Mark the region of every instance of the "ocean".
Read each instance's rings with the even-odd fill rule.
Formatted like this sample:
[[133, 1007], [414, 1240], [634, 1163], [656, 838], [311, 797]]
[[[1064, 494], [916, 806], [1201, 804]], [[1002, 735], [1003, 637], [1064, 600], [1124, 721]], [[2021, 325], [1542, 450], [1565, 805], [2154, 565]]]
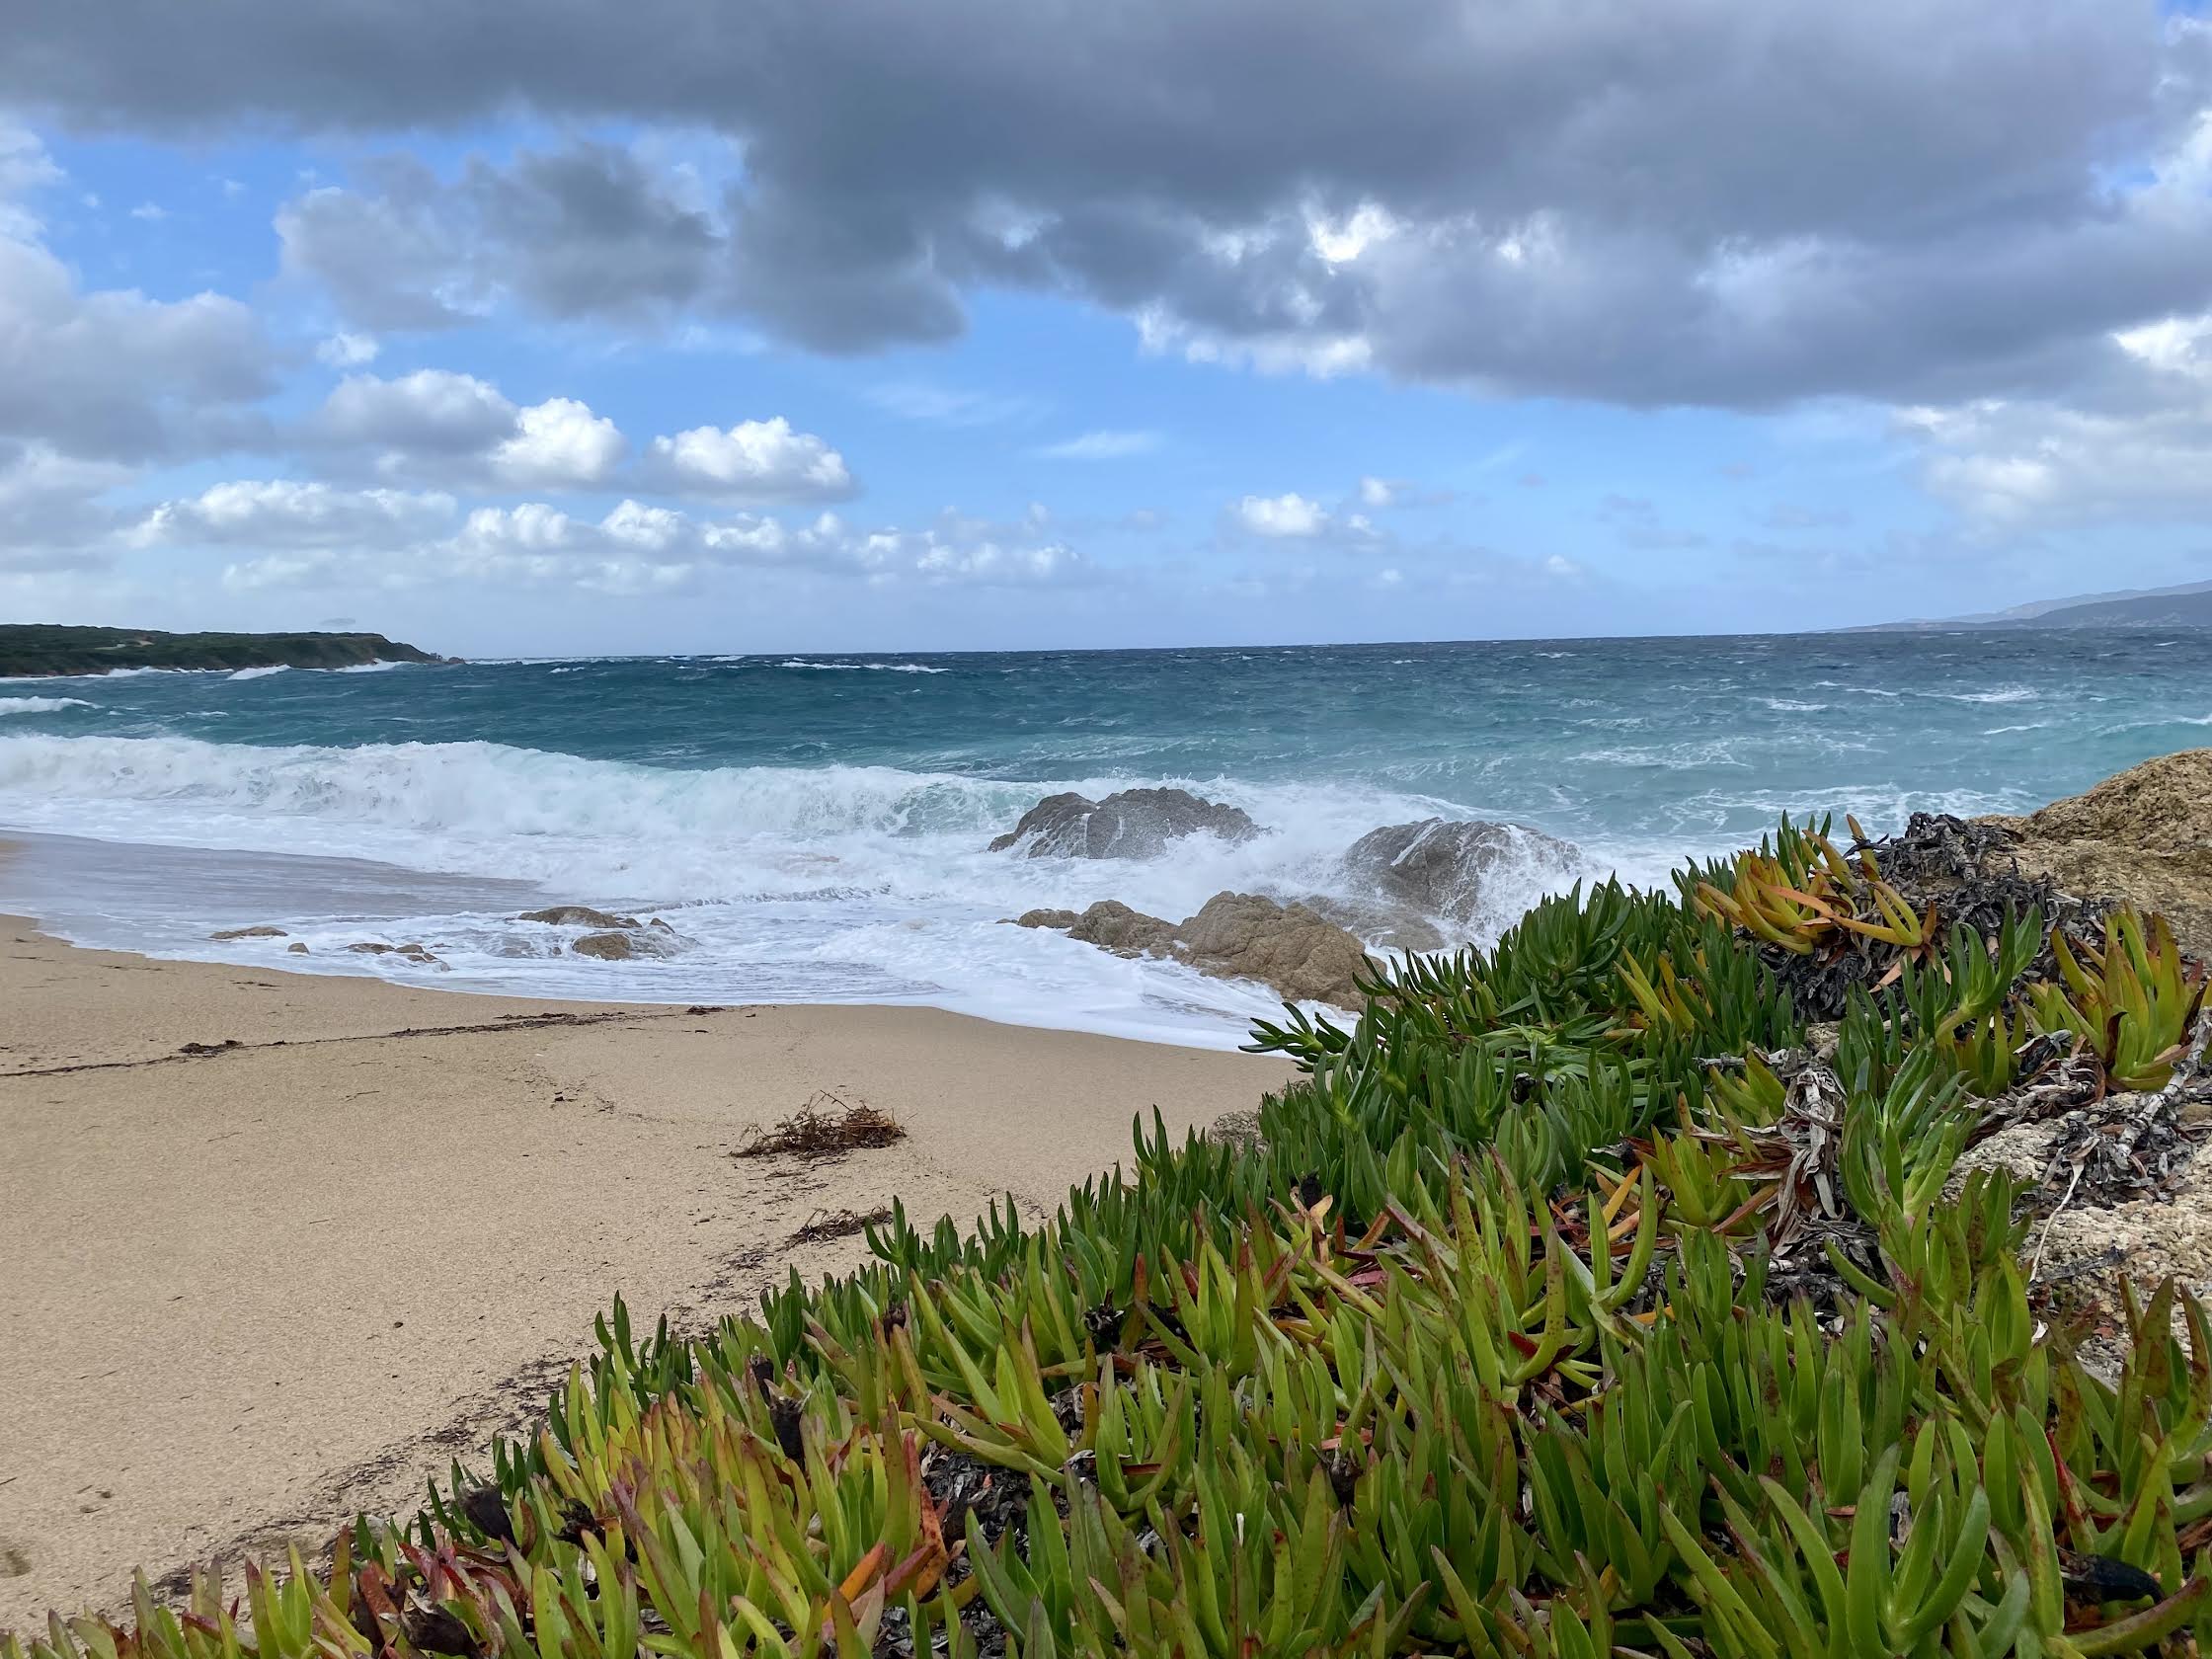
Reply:
[[[1577, 862], [1498, 871], [1471, 931], [1487, 943], [1548, 887], [1609, 875], [1654, 884], [1682, 860], [1753, 841], [1783, 813], [1853, 813], [1877, 831], [1921, 809], [1966, 814], [2028, 810], [2151, 755], [2212, 740], [2212, 636], [2026, 631], [1072, 653], [556, 660], [346, 672], [146, 672], [0, 683], [0, 829], [25, 842], [0, 868], [0, 908], [31, 912], [78, 943], [556, 998], [922, 1003], [994, 1019], [1224, 1047], [1277, 1007], [1268, 992], [1004, 924], [1022, 910], [1114, 899], [1173, 919], [1224, 888], [1291, 898], [1348, 892], [1341, 853], [1369, 829], [1434, 816], [1517, 821], [1575, 843]], [[984, 849], [1046, 793], [1169, 783], [1242, 808], [1271, 832], [1239, 846], [1195, 836], [1148, 861], [1033, 859]], [[517, 910], [572, 902], [667, 919], [682, 946], [667, 960], [587, 961]], [[345, 951], [356, 942], [425, 943], [436, 965]], [[287, 936], [214, 943], [208, 933], [261, 923]]]

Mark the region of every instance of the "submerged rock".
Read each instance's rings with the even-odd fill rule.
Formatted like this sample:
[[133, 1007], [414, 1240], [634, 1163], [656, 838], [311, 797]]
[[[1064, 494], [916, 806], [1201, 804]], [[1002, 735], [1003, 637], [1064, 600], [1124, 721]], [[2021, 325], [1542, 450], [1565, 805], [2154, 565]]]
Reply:
[[615, 914], [585, 906], [558, 906], [521, 913], [514, 919], [551, 924], [582, 926], [603, 931], [634, 930], [642, 925], [637, 918]]
[[1342, 1008], [1357, 1008], [1363, 1001], [1355, 983], [1371, 969], [1360, 939], [1302, 904], [1284, 905], [1261, 896], [1222, 892], [1180, 924], [1141, 912], [1117, 901], [1101, 901], [1078, 915], [1066, 910], [1033, 910], [1018, 920], [1021, 925], [1064, 928], [1071, 938], [1126, 956], [1180, 961], [1214, 978], [1251, 980], [1267, 985], [1286, 1000], [1324, 1002]]
[[1231, 841], [1249, 840], [1262, 830], [1240, 808], [1207, 801], [1179, 788], [1146, 788], [1118, 792], [1096, 802], [1073, 791], [1049, 796], [1022, 817], [1014, 830], [991, 840], [988, 851], [1017, 849], [1032, 857], [1144, 858], [1157, 856], [1172, 839], [1207, 831]]
[[288, 953], [305, 955], [310, 953], [309, 946], [302, 942], [294, 942], [287, 946]]
[[286, 930], [264, 924], [222, 930], [209, 934], [209, 940], [217, 942], [227, 942], [244, 939], [288, 937]]
[[1384, 897], [1426, 914], [1466, 923], [1478, 913], [1486, 880], [1503, 861], [1526, 858], [1564, 874], [1572, 869], [1579, 853], [1571, 844], [1524, 826], [1480, 821], [1454, 821], [1438, 818], [1378, 829], [1361, 837], [1344, 855], [1348, 874]]
[[2154, 758], [2107, 779], [2083, 794], [2054, 803], [2024, 817], [1994, 817], [1976, 821], [2005, 830], [2013, 839], [2012, 854], [2024, 870], [2048, 876], [2068, 895], [2123, 900], [2166, 914], [2183, 951], [2200, 958], [2212, 957], [2212, 749], [2197, 749]]
[[604, 930], [588, 933], [575, 940], [570, 947], [575, 954], [605, 961], [625, 961], [646, 958], [665, 958], [674, 953], [673, 931], [664, 925], [659, 928], [647, 927], [632, 931]]
[[380, 956], [396, 955], [407, 961], [420, 965], [443, 967], [443, 963], [426, 946], [419, 942], [411, 942], [397, 946], [379, 941], [362, 941], [345, 947], [350, 953]]

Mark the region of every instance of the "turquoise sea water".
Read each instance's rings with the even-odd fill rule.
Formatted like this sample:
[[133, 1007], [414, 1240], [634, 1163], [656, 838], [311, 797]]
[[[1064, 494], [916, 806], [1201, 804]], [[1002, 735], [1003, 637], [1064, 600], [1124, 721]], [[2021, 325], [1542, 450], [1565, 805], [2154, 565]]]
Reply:
[[[0, 907], [28, 908], [84, 941], [541, 994], [667, 999], [920, 1001], [1009, 1019], [1209, 1043], [1231, 1043], [1267, 995], [1001, 924], [1024, 908], [1112, 898], [1179, 917], [1224, 887], [1289, 896], [1345, 891], [1338, 855], [1368, 829], [1433, 815], [1518, 820], [1577, 843], [1579, 865], [1506, 873], [1474, 930], [1491, 937], [1544, 887], [1581, 874], [1658, 881], [1675, 861], [1752, 839], [1781, 812], [1853, 812], [1876, 829], [1923, 808], [1967, 813], [2027, 809], [2151, 755], [2212, 740], [2212, 636], [2021, 632], [1060, 654], [560, 661], [348, 672], [146, 673], [0, 683], [0, 829], [36, 832], [29, 854], [0, 869]], [[1019, 859], [982, 849], [1045, 792], [1171, 782], [1243, 807], [1273, 833], [1238, 848], [1197, 837], [1146, 863]], [[532, 896], [663, 914], [686, 943], [670, 961], [606, 965], [559, 953], [560, 939], [510, 918]], [[443, 969], [345, 953], [344, 942], [429, 943]], [[264, 921], [312, 946], [304, 960], [276, 941], [208, 942], [208, 931]]]

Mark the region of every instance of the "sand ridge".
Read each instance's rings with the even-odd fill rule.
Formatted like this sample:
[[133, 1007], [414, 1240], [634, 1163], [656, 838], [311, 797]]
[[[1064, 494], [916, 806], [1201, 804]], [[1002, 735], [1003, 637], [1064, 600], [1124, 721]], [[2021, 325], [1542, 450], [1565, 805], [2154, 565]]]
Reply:
[[[793, 1265], [810, 1278], [860, 1260], [858, 1238], [792, 1239], [824, 1214], [903, 1200], [920, 1221], [971, 1217], [1001, 1192], [1040, 1215], [1076, 1181], [1127, 1154], [1131, 1115], [1157, 1107], [1173, 1129], [1251, 1107], [1290, 1070], [1273, 1060], [1012, 1027], [917, 1008], [736, 1007], [708, 1011], [506, 998], [75, 949], [0, 916], [0, 1627], [125, 1600], [133, 1567], [155, 1574], [291, 1535], [315, 1544], [353, 1511], [411, 1508], [427, 1479], [527, 1418], [551, 1382], [590, 1349], [592, 1318], [621, 1291], [643, 1327], [661, 1313], [690, 1325], [745, 1307]], [[748, 1129], [779, 1119], [826, 1091], [891, 1112], [909, 1133], [901, 1144], [817, 1164], [733, 1157]]]

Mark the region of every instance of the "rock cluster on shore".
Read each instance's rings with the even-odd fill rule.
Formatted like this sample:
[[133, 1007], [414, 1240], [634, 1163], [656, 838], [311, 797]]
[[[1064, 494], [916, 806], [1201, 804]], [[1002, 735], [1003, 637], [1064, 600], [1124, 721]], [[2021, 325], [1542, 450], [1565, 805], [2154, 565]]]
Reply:
[[[1038, 908], [1018, 918], [1021, 925], [1063, 929], [1073, 939], [1121, 954], [1176, 958], [1219, 977], [1256, 979], [1289, 998], [1356, 1007], [1368, 949], [1432, 952], [1468, 940], [1490, 878], [1508, 859], [1569, 873], [1580, 855], [1572, 845], [1524, 826], [1438, 818], [1376, 829], [1355, 842], [1341, 858], [1341, 879], [1350, 894], [1306, 895], [1289, 901], [1224, 891], [1180, 924], [1105, 900], [1084, 910]], [[1073, 792], [1046, 797], [988, 849], [1044, 857], [1140, 859], [1160, 856], [1174, 839], [1203, 831], [1236, 843], [1267, 831], [1240, 810], [1173, 788], [1126, 790], [1096, 802]]]
[[1124, 955], [1179, 961], [1210, 977], [1257, 981], [1291, 1001], [1316, 1001], [1347, 1009], [1359, 1006], [1358, 981], [1373, 972], [1363, 946], [1353, 935], [1302, 904], [1283, 905], [1262, 896], [1224, 892], [1179, 923], [1140, 912], [1116, 901], [1102, 901], [1079, 913], [1064, 909], [1038, 909], [1017, 918], [1017, 925], [1066, 930], [1069, 937]]

